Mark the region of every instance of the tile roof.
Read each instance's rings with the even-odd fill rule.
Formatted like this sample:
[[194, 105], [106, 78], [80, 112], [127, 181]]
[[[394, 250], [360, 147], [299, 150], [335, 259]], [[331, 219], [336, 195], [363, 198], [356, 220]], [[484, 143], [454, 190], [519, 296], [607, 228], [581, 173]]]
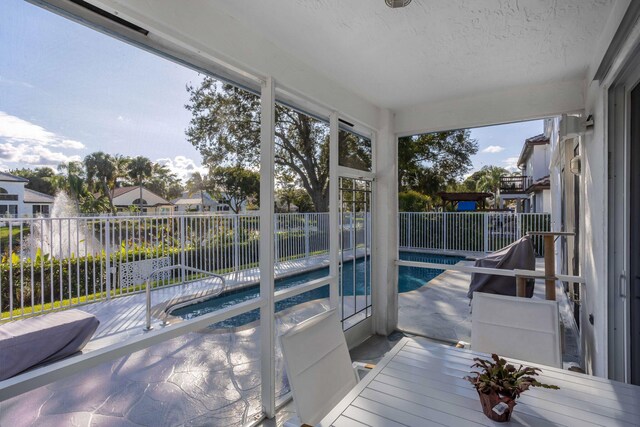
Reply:
[[0, 181], [3, 182], [23, 182], [28, 183], [29, 181], [28, 179], [10, 174], [5, 172], [0, 172]]
[[27, 203], [50, 204], [54, 203], [54, 196], [53, 196], [33, 190], [25, 188], [24, 197], [24, 202]]

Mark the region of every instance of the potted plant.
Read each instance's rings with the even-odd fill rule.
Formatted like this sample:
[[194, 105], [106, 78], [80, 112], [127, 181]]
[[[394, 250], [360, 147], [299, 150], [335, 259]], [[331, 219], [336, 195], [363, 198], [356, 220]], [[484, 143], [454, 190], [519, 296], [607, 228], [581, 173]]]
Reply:
[[516, 401], [520, 394], [532, 387], [540, 387], [550, 389], [559, 389], [554, 385], [542, 384], [534, 378], [540, 372], [540, 368], [526, 367], [521, 365], [517, 368], [496, 354], [492, 354], [492, 361], [474, 357], [475, 364], [471, 368], [482, 368], [481, 372], [473, 371], [474, 376], [465, 377], [476, 389], [479, 395], [484, 414], [491, 419], [498, 422], [505, 422], [510, 420]]

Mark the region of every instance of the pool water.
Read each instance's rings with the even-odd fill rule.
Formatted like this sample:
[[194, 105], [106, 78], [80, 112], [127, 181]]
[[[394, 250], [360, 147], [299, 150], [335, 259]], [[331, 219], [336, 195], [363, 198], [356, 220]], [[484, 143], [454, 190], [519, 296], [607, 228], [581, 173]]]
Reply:
[[[407, 292], [417, 289], [423, 286], [431, 280], [441, 274], [445, 270], [437, 269], [400, 266], [398, 273], [398, 290], [400, 293]], [[461, 257], [412, 252], [400, 252], [400, 260], [448, 264], [453, 265], [466, 258]]]
[[[259, 285], [253, 285], [242, 289], [226, 292], [221, 295], [202, 302], [174, 310], [171, 314], [187, 320], [240, 303], [259, 297]], [[355, 262], [355, 272], [356, 282], [354, 287], [353, 262], [347, 262], [343, 265], [341, 295], [359, 295], [370, 294], [370, 275], [367, 268], [366, 283], [363, 279], [366, 265], [363, 257]], [[444, 270], [410, 267], [399, 267], [399, 292], [407, 292], [418, 288], [424, 285], [430, 280], [440, 274]], [[275, 290], [285, 289], [328, 276], [329, 268], [325, 267], [320, 269], [309, 271], [284, 278], [276, 279], [275, 284]], [[329, 297], [329, 287], [328, 285], [275, 303], [275, 311], [278, 312], [301, 303]], [[407, 252], [400, 252], [400, 259], [405, 260], [454, 264], [465, 258], [430, 254]], [[259, 319], [259, 310], [256, 309], [210, 326], [214, 329], [236, 327], [248, 324]]]

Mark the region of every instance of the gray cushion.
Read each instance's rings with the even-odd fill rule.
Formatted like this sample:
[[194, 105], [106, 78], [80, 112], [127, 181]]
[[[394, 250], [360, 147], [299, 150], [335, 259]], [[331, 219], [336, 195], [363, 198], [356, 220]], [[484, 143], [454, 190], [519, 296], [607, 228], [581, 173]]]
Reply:
[[9, 378], [37, 365], [62, 359], [79, 351], [85, 346], [97, 329], [99, 322], [95, 316], [77, 309], [72, 309], [21, 320], [0, 325], [0, 381]]

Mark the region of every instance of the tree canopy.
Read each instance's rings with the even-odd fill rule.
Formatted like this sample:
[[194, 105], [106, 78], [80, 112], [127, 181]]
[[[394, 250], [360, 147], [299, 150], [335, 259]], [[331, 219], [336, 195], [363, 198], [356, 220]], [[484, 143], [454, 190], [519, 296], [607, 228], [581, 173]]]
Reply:
[[[205, 77], [199, 86], [187, 85], [190, 101], [185, 107], [193, 114], [186, 133], [188, 140], [203, 155], [203, 162], [210, 168], [233, 165], [240, 165], [246, 168], [257, 168], [260, 157], [260, 99], [255, 95], [228, 84], [220, 84], [210, 77]], [[294, 174], [299, 185], [307, 191], [317, 211], [328, 211], [328, 190], [329, 130], [327, 124], [277, 103], [275, 110], [275, 164], [277, 173], [290, 172]]]
[[259, 174], [255, 172], [238, 165], [234, 166], [220, 166], [211, 170], [209, 178], [221, 200], [228, 205], [233, 212], [239, 213], [243, 205], [251, 199], [258, 197], [260, 184]]
[[413, 190], [432, 197], [441, 191], [445, 190], [447, 186], [458, 182], [472, 167], [471, 157], [478, 152], [477, 142], [471, 138], [469, 130], [456, 130], [454, 131], [438, 132], [400, 138], [398, 149], [398, 178], [399, 192]]
[[26, 188], [43, 193], [51, 195], [54, 195], [56, 190], [55, 176], [55, 171], [48, 167], [37, 167], [39, 168], [32, 169], [24, 168], [11, 170], [10, 173], [16, 176], [28, 179], [30, 181], [26, 186]]

